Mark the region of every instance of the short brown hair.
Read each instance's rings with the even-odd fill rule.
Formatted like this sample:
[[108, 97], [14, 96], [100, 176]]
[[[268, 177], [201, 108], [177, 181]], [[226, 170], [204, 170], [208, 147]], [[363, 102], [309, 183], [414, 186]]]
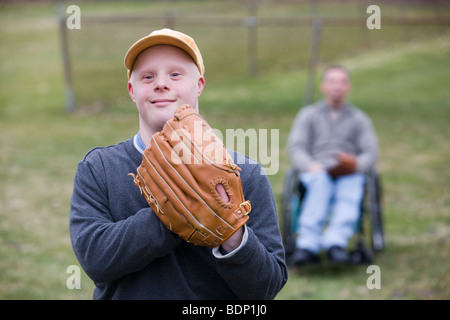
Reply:
[[321, 81], [323, 82], [325, 78], [328, 71], [334, 69], [338, 69], [344, 71], [347, 75], [350, 80], [350, 74], [348, 70], [348, 69], [341, 65], [337, 64], [331, 64], [324, 70], [322, 74]]

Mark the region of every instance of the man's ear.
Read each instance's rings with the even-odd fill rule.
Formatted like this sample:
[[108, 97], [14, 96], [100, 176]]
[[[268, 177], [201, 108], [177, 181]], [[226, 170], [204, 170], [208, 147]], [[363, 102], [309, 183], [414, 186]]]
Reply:
[[128, 82], [127, 86], [130, 97], [134, 103], [135, 102], [137, 101], [135, 101], [134, 92], [133, 86], [131, 82], [132, 81], [128, 81]]
[[347, 93], [350, 93], [352, 91], [353, 87], [351, 83], [348, 84]]
[[327, 93], [326, 92], [326, 85], [322, 82], [321, 81], [319, 88], [320, 92], [323, 94]]
[[204, 76], [200, 76], [199, 80], [198, 81], [198, 97], [200, 97], [200, 95], [201, 95], [205, 85], [205, 80]]

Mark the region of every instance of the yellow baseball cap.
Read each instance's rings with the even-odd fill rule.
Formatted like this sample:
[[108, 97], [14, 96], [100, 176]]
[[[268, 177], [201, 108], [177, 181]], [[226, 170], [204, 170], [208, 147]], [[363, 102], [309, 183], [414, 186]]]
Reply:
[[181, 32], [165, 28], [160, 30], [156, 30], [135, 42], [128, 50], [125, 56], [124, 63], [128, 71], [128, 78], [129, 80], [136, 59], [141, 52], [150, 47], [157, 45], [171, 45], [179, 48], [185, 51], [193, 60], [196, 64], [199, 70], [201, 75], [203, 75], [205, 70], [203, 62], [202, 56], [193, 38]]

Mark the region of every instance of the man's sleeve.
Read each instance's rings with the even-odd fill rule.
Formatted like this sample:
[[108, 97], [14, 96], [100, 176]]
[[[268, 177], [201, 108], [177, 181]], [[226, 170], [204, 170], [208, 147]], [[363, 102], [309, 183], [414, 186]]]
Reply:
[[308, 142], [310, 139], [310, 134], [309, 115], [306, 109], [301, 109], [297, 114], [295, 118], [291, 127], [290, 133], [288, 137], [287, 145], [287, 149], [292, 165], [297, 169], [301, 171], [305, 171], [309, 168], [313, 161], [313, 159], [310, 154], [308, 150]]
[[378, 157], [378, 143], [376, 133], [372, 124], [371, 120], [368, 116], [361, 112], [360, 131], [357, 142], [358, 146], [361, 151], [357, 156], [357, 171], [362, 172], [367, 172], [374, 167], [377, 161]]
[[247, 239], [243, 246], [231, 254], [216, 260], [216, 266], [219, 273], [236, 295], [243, 299], [273, 299], [283, 287], [287, 280], [288, 274], [285, 262], [285, 253], [279, 229], [276, 204], [268, 178], [263, 172], [261, 167], [258, 163], [250, 176], [243, 183], [245, 198], [251, 201], [252, 209], [250, 218], [246, 225]]
[[109, 209], [109, 200], [105, 180], [101, 173], [102, 170], [96, 170], [88, 161], [81, 161], [74, 178], [74, 189], [71, 202], [69, 225], [72, 247], [82, 267], [94, 282], [110, 282], [130, 273], [137, 271], [143, 268], [153, 260], [166, 254], [182, 241], [162, 225], [157, 217], [152, 213], [149, 207], [132, 214], [129, 218], [119, 221], [114, 221]]

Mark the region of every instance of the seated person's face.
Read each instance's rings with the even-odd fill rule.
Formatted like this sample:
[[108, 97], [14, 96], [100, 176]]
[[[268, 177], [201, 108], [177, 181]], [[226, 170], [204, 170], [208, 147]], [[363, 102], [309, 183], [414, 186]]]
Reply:
[[327, 101], [333, 105], [338, 105], [344, 102], [346, 96], [351, 90], [351, 84], [348, 75], [344, 70], [336, 68], [337, 69], [331, 69], [327, 71], [321, 84], [321, 91]]

